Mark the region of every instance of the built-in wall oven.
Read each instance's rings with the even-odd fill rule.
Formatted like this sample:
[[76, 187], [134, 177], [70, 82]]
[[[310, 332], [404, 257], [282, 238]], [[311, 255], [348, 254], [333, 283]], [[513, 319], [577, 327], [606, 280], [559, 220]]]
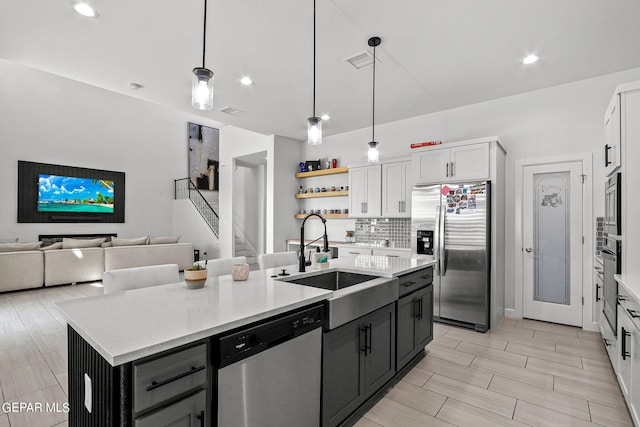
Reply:
[[617, 332], [617, 298], [618, 290], [617, 283], [614, 278], [614, 274], [621, 274], [621, 241], [611, 236], [605, 236], [604, 241], [604, 245], [602, 250], [603, 266], [603, 312], [615, 335]]
[[611, 235], [620, 236], [622, 232], [621, 229], [621, 173], [615, 173], [606, 181], [605, 188], [605, 205], [604, 228], [605, 232]]

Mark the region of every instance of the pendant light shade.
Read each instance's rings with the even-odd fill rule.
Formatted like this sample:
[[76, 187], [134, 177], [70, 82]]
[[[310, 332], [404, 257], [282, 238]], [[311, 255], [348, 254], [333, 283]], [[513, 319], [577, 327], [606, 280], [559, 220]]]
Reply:
[[192, 88], [192, 106], [201, 110], [211, 110], [213, 107], [213, 91], [214, 73], [205, 67], [206, 39], [207, 2], [207, 0], [204, 0], [204, 14], [203, 37], [202, 67], [197, 67], [193, 69]]
[[307, 119], [307, 137], [308, 135], [307, 143], [310, 145], [317, 145], [322, 144], [322, 119], [316, 116], [316, 42], [316, 0], [314, 0], [313, 3], [313, 115]]
[[368, 162], [379, 162], [379, 157], [378, 142], [375, 141], [375, 93], [376, 61], [376, 47], [380, 45], [381, 41], [380, 37], [371, 37], [368, 41], [369, 46], [373, 47], [373, 74], [372, 85], [373, 89], [372, 94], [372, 137], [371, 142], [368, 143], [369, 147], [368, 154]]
[[307, 141], [309, 145], [317, 145], [322, 144], [322, 122], [321, 118], [317, 117], [311, 117], [307, 119], [307, 125], [308, 141]]

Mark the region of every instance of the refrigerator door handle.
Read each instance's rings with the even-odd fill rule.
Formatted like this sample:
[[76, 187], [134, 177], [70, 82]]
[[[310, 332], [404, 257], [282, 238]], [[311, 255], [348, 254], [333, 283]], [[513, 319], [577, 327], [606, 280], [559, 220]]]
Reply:
[[440, 268], [440, 276], [445, 276], [446, 274], [445, 244], [445, 230], [446, 232], [445, 224], [446, 206], [442, 205], [440, 208], [440, 219], [439, 223], [440, 231], [439, 250]]
[[437, 267], [439, 273], [442, 267], [441, 268], [440, 240], [441, 226], [440, 226], [442, 206], [437, 204], [435, 212], [436, 213], [435, 224], [434, 246], [433, 250], [437, 261]]

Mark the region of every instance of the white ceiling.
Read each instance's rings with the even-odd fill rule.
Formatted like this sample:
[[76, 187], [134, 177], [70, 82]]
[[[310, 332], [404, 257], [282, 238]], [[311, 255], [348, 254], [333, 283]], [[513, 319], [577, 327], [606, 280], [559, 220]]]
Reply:
[[[325, 136], [371, 126], [371, 66], [358, 71], [342, 59], [367, 49], [367, 39], [375, 34], [383, 39], [377, 51], [380, 62], [377, 68], [376, 123], [383, 123], [623, 70], [640, 67], [640, 0], [317, 0], [317, 114], [330, 113], [331, 119], [325, 123]], [[191, 69], [201, 65], [203, 0], [170, 1], [162, 0], [91, 0], [100, 13], [99, 19], [85, 19], [73, 11], [71, 0], [0, 0], [0, 57], [18, 63], [124, 94], [191, 112], [211, 119], [266, 134], [276, 134], [305, 140], [306, 118], [312, 115], [312, 0], [209, 0], [207, 65], [215, 74], [214, 111], [200, 112], [190, 106]], [[520, 60], [532, 51], [540, 55], [541, 61], [526, 68]], [[245, 112], [234, 117], [216, 111], [227, 105]], [[240, 86], [239, 79], [247, 74], [255, 81], [252, 87]], [[145, 87], [133, 92], [127, 83], [138, 82]]]

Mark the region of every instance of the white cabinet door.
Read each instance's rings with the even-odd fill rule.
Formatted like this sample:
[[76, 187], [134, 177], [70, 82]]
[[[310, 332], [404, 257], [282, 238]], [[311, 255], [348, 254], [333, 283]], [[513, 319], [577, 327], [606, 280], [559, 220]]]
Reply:
[[476, 144], [450, 148], [449, 176], [455, 181], [468, 180], [484, 180], [489, 178], [490, 163], [489, 156], [489, 143]]
[[350, 204], [350, 217], [354, 218], [377, 217], [381, 217], [381, 206], [382, 202], [381, 191], [381, 165], [374, 165], [365, 167], [351, 168], [349, 171], [350, 192], [349, 190]]
[[444, 149], [431, 149], [427, 151], [421, 152], [413, 155], [413, 160], [414, 182], [423, 184], [430, 183], [436, 183], [445, 181], [450, 178], [448, 170], [450, 150], [442, 148]]
[[411, 189], [413, 185], [413, 175], [410, 161], [382, 164], [382, 217], [411, 217]]
[[381, 217], [382, 195], [382, 188], [381, 165], [370, 166], [365, 168], [366, 172], [367, 198], [365, 202], [365, 217]]
[[620, 304], [617, 308], [618, 314], [618, 331], [617, 335], [618, 341], [618, 380], [621, 389], [626, 399], [628, 399], [631, 388], [631, 364], [632, 332], [635, 328], [624, 309]]
[[354, 218], [361, 217], [365, 217], [365, 210], [364, 205], [367, 193], [365, 168], [351, 168], [349, 171], [349, 191], [350, 209], [349, 216]]
[[604, 131], [605, 135], [605, 170], [607, 177], [621, 166], [621, 149], [620, 151], [621, 138], [620, 95], [616, 94], [609, 106], [605, 115]]
[[403, 182], [404, 196], [403, 211], [404, 217], [411, 217], [411, 208], [412, 188], [415, 184], [412, 166], [412, 161], [407, 161], [403, 162], [403, 166], [404, 184]]
[[631, 395], [628, 401], [632, 417], [636, 425], [639, 425], [640, 421], [640, 331], [636, 328], [633, 329], [631, 338], [632, 344], [631, 351], [632, 357], [631, 376]]

